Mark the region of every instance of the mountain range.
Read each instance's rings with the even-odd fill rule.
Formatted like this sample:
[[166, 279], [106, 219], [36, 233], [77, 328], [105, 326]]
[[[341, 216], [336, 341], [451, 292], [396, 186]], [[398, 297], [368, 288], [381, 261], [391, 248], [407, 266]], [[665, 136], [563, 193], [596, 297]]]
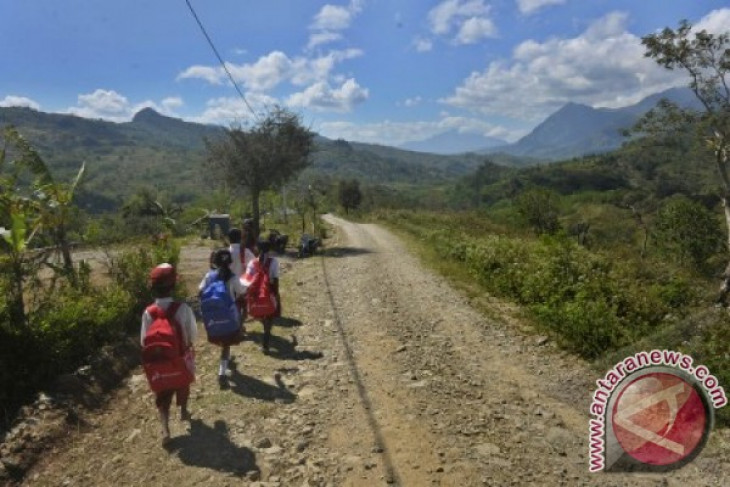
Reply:
[[[169, 193], [175, 200], [184, 203], [204, 194], [220, 182], [210, 180], [204, 166], [206, 154], [205, 140], [223, 135], [223, 127], [198, 124], [164, 116], [149, 108], [145, 108], [136, 114], [130, 122], [119, 123], [87, 119], [71, 115], [46, 113], [23, 107], [0, 107], [0, 126], [13, 125], [36, 149], [60, 181], [69, 180], [75, 175], [82, 162], [86, 162], [86, 173], [80, 196], [81, 205], [93, 212], [118, 209], [122, 202], [141, 187], [148, 187]], [[379, 145], [333, 140], [318, 136], [315, 141], [312, 163], [301, 177], [358, 178], [362, 183], [396, 185], [441, 184], [473, 172], [483, 161], [486, 156], [474, 153], [454, 155], [425, 154]], [[499, 154], [495, 160], [504, 165], [517, 165], [533, 162], [528, 159]]]
[[[204, 139], [221, 136], [223, 127], [193, 123], [165, 116], [149, 108], [142, 109], [130, 122], [119, 123], [81, 118], [73, 115], [46, 113], [23, 107], [0, 107], [0, 126], [13, 125], [31, 142], [60, 180], [70, 179], [85, 160], [87, 169], [83, 192], [88, 207], [97, 210], [118, 208], [121, 202], [141, 186], [147, 186], [170, 192], [180, 202], [191, 200], [208, 191], [215, 182], [207, 180], [204, 165], [206, 153]], [[684, 106], [694, 106], [694, 97], [689, 89], [677, 89], [654, 95], [633, 106], [617, 109], [593, 108], [571, 102], [551, 115], [529, 134], [513, 144], [505, 144], [501, 141], [451, 132], [421, 142], [407, 145], [408, 149], [317, 137], [311, 165], [302, 177], [324, 175], [334, 178], [356, 178], [365, 183], [390, 185], [441, 184], [470, 174], [488, 158], [494, 163], [511, 166], [524, 166], [617, 149], [625, 140], [619, 130], [630, 127], [644, 113], [664, 97]], [[458, 154], [444, 154], [467, 144], [480, 144]]]
[[478, 134], [467, 134], [452, 130], [418, 141], [412, 141], [398, 147], [408, 150], [441, 154], [455, 154], [469, 152], [484, 154], [507, 154], [518, 157], [527, 157], [550, 161], [561, 160], [593, 153], [607, 152], [617, 149], [626, 141], [626, 137], [622, 135], [622, 131], [633, 126], [644, 113], [656, 106], [660, 99], [665, 98], [683, 107], [701, 109], [701, 106], [689, 88], [675, 88], [648, 97], [636, 104], [616, 109], [596, 108], [576, 103], [568, 103], [552, 114], [525, 136], [511, 144], [499, 139]]
[[519, 157], [523, 156], [554, 161], [577, 157], [593, 153], [609, 152], [618, 148], [627, 140], [621, 131], [632, 127], [646, 112], [655, 107], [660, 100], [665, 98], [682, 107], [700, 110], [702, 107], [689, 88], [674, 88], [648, 97], [634, 105], [615, 109], [597, 108], [575, 103], [568, 103], [547, 118], [528, 134], [515, 143], [500, 147], [485, 148], [477, 152], [486, 154], [503, 153]]

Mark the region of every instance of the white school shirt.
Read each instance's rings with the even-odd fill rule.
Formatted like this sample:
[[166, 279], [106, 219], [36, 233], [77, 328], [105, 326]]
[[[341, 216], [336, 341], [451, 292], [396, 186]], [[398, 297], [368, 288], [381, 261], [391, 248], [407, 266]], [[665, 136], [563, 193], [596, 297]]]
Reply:
[[[262, 266], [268, 258], [270, 260], [269, 269], [269, 279], [271, 280], [280, 278], [280, 265], [279, 260], [275, 257], [271, 256], [267, 253], [257, 259], [261, 262]], [[242, 280], [244, 285], [249, 286], [253, 279], [255, 272], [253, 261], [248, 264], [246, 271]]]
[[228, 246], [232, 256], [232, 261], [231, 270], [235, 275], [240, 277], [244, 272], [249, 262], [255, 258], [254, 253], [247, 247], [243, 247], [244, 263], [241, 262], [241, 244], [235, 243]]
[[[230, 279], [226, 282], [226, 286], [233, 300], [235, 300], [246, 293], [247, 287], [241, 280], [241, 276], [234, 273]], [[198, 288], [201, 292], [210, 283], [214, 276], [217, 278], [217, 270], [211, 270], [205, 275]]]
[[[192, 309], [185, 303], [181, 302], [174, 318], [181, 326], [183, 337], [183, 343], [187, 346], [191, 346], [195, 341], [197, 337], [197, 323]], [[150, 314], [145, 310], [142, 316], [142, 322], [140, 338], [140, 343], [144, 346], [144, 341], [147, 331], [153, 320]], [[155, 304], [166, 311], [173, 301], [173, 297], [155, 298]]]

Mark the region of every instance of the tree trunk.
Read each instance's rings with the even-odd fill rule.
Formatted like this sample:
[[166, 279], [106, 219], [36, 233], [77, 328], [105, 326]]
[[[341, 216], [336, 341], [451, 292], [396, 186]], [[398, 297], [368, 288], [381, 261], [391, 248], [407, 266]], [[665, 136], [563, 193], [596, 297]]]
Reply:
[[252, 205], [253, 221], [253, 225], [255, 236], [257, 240], [260, 234], [260, 191], [252, 189], [251, 191]]
[[71, 253], [70, 245], [68, 241], [64, 226], [60, 225], [57, 230], [57, 243], [59, 246], [61, 251], [63, 262], [63, 267], [66, 274], [72, 285], [76, 287], [76, 276]]
[[[718, 297], [717, 302], [726, 305], [727, 294], [730, 293], [730, 261], [727, 265], [723, 274], [723, 280], [721, 284]], [[725, 217], [726, 226], [728, 234], [728, 238], [727, 245], [730, 250], [730, 192], [726, 192], [721, 199]]]
[[12, 267], [13, 281], [11, 285], [12, 286], [11, 309], [13, 323], [18, 323], [25, 327], [26, 319], [23, 292], [23, 285], [24, 275], [20, 256], [17, 256], [17, 259], [13, 257]]
[[[716, 161], [724, 186], [724, 191], [721, 200], [725, 218], [727, 233], [727, 247], [730, 251], [730, 179], [728, 176], [726, 165], [727, 161], [726, 153], [721, 147], [715, 151]], [[727, 265], [723, 275], [723, 279], [717, 301], [721, 303], [725, 304], [728, 293], [730, 293], [730, 261]]]

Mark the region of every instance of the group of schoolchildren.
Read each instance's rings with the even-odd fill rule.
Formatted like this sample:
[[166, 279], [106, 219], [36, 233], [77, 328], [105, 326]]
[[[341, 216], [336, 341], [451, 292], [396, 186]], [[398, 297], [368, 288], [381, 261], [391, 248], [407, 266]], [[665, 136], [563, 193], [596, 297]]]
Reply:
[[[215, 250], [210, 257], [210, 268], [198, 286], [203, 322], [208, 341], [220, 347], [220, 361], [218, 371], [218, 382], [222, 390], [228, 387], [227, 374], [231, 360], [231, 347], [246, 339], [245, 321], [247, 317], [261, 321], [264, 329], [261, 342], [262, 351], [268, 355], [274, 319], [281, 316], [281, 301], [279, 293], [279, 260], [271, 254], [271, 247], [268, 240], [254, 237], [250, 220], [244, 220], [244, 230], [233, 228], [228, 233], [229, 247]], [[180, 409], [180, 419], [186, 421], [191, 419], [187, 406], [191, 383], [195, 377], [195, 359], [193, 345], [197, 336], [197, 323], [192, 309], [186, 303], [174, 300], [172, 295], [177, 279], [175, 267], [165, 262], [152, 269], [149, 275], [149, 284], [155, 300], [143, 313], [141, 330], [142, 362], [150, 387], [155, 394], [155, 401], [162, 426], [163, 446], [170, 441], [169, 418], [173, 396]]]

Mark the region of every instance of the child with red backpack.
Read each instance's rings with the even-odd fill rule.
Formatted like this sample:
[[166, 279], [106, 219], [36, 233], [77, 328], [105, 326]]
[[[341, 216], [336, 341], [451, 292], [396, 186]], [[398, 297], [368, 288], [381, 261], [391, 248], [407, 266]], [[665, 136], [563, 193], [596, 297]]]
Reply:
[[244, 331], [241, 323], [239, 310], [247, 289], [243, 284], [239, 275], [235, 274], [232, 269], [233, 258], [229, 249], [218, 249], [213, 256], [213, 264], [215, 268], [207, 273], [199, 285], [199, 295], [204, 325], [208, 336], [208, 341], [221, 347], [218, 381], [221, 388], [228, 388], [227, 374], [230, 358], [230, 347], [241, 342], [244, 338]]
[[172, 296], [177, 278], [175, 268], [167, 262], [154, 267], [149, 275], [149, 283], [155, 302], [147, 307], [142, 316], [140, 337], [142, 348], [142, 362], [149, 384], [155, 395], [155, 400], [162, 426], [163, 446], [170, 440], [169, 417], [173, 396], [181, 410], [181, 420], [190, 420], [190, 414], [187, 407], [190, 390], [190, 383], [194, 381], [195, 370], [193, 345], [197, 335], [197, 325], [193, 311], [186, 303], [175, 301]]
[[[231, 228], [228, 233], [229, 247], [232, 257], [231, 269], [236, 276], [242, 277], [250, 261], [256, 257], [252, 248], [250, 248], [242, 243], [243, 234], [241, 230], [237, 228]], [[238, 300], [241, 325], [245, 332], [244, 323], [247, 317], [247, 313], [244, 299]]]
[[260, 237], [257, 241], [258, 257], [250, 262], [243, 278], [243, 283], [248, 289], [246, 296], [246, 302], [248, 315], [255, 319], [261, 320], [263, 325], [262, 350], [265, 354], [269, 353], [270, 340], [274, 319], [281, 316], [281, 301], [279, 291], [280, 264], [278, 259], [272, 255], [270, 240]]

